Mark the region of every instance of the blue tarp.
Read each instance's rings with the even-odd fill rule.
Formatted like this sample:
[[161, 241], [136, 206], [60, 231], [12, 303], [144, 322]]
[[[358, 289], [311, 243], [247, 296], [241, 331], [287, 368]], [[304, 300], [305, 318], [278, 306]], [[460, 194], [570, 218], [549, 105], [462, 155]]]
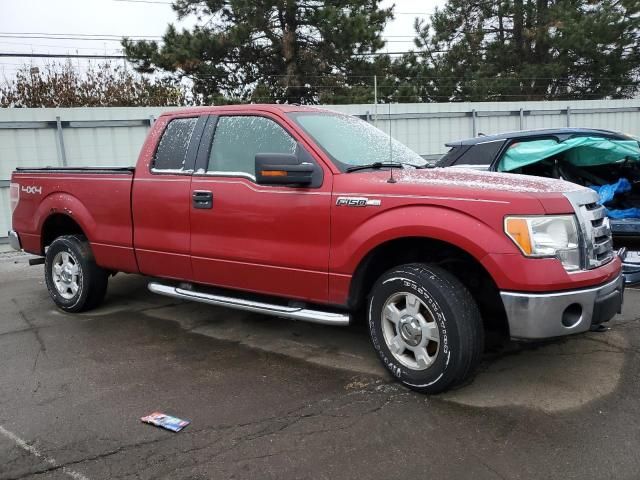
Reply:
[[[631, 191], [632, 186], [628, 179], [624, 178], [620, 178], [616, 183], [599, 186], [590, 186], [590, 188], [596, 191], [600, 198], [598, 203], [602, 205], [612, 200], [616, 194], [625, 193]], [[640, 208], [628, 208], [630, 209], [614, 210], [607, 209], [607, 215], [611, 218], [617, 219], [628, 218], [640, 218]]]
[[602, 205], [612, 200], [616, 194], [625, 193], [631, 191], [631, 184], [628, 179], [624, 178], [620, 178], [617, 182], [613, 184], [609, 184], [601, 186], [590, 186], [591, 189], [595, 190], [598, 194], [601, 199], [597, 202]]
[[607, 215], [611, 218], [615, 219], [634, 218], [640, 218], [640, 208], [628, 208], [630, 209], [616, 210], [607, 210]]

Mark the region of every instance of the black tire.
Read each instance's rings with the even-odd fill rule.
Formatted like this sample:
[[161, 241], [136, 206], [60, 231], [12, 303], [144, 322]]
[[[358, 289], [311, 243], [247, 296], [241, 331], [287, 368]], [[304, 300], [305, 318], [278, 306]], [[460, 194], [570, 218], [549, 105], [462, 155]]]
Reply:
[[[62, 310], [72, 313], [82, 312], [95, 308], [103, 301], [107, 288], [109, 275], [107, 271], [96, 265], [89, 243], [83, 235], [67, 235], [56, 238], [48, 248], [45, 258], [45, 278], [48, 291], [55, 304]], [[72, 276], [72, 286], [67, 287], [67, 283], [61, 283], [63, 278], [54, 272], [54, 262], [62, 262], [65, 255], [69, 255], [70, 259], [67, 264], [77, 265], [78, 273]]]
[[[426, 264], [406, 264], [390, 270], [377, 281], [370, 294], [367, 313], [369, 330], [373, 345], [385, 367], [404, 385], [419, 392], [433, 394], [444, 391], [462, 383], [470, 378], [480, 362], [484, 346], [484, 332], [480, 314], [475, 301], [464, 285], [452, 274], [441, 268]], [[437, 342], [427, 338], [438, 338]], [[406, 306], [401, 310], [397, 305]], [[415, 312], [416, 322], [412, 321]], [[384, 316], [383, 309], [388, 311]], [[391, 352], [393, 346], [396, 353]]]

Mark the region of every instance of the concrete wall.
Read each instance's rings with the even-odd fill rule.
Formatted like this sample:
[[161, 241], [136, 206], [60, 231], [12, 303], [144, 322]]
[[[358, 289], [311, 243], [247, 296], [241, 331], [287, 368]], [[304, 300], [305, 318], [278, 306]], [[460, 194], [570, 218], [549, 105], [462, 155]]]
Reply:
[[[603, 101], [467, 103], [371, 105], [373, 104], [327, 106], [333, 110], [365, 118], [425, 157], [436, 158], [446, 151], [445, 142], [472, 137], [480, 133], [489, 134], [515, 130], [572, 126], [610, 129], [640, 136], [640, 99]], [[166, 108], [75, 108], [71, 109], [0, 109], [0, 242], [10, 227], [9, 186], [10, 173], [16, 166], [127, 166], [135, 164], [138, 152], [153, 121]]]

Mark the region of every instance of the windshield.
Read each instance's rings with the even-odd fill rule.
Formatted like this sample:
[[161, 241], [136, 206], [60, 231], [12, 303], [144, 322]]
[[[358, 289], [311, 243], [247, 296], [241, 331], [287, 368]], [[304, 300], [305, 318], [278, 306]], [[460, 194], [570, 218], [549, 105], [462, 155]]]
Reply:
[[334, 162], [343, 172], [350, 167], [372, 164], [377, 162], [384, 163], [390, 162], [407, 164], [419, 167], [424, 166], [428, 163], [415, 152], [394, 139], [390, 139], [388, 135], [372, 125], [358, 118], [340, 114], [309, 112], [295, 112], [288, 115], [329, 155]]

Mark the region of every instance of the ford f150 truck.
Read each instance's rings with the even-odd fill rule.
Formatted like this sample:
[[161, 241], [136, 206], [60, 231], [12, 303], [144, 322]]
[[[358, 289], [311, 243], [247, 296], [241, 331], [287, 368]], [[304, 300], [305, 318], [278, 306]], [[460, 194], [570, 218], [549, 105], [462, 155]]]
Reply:
[[65, 312], [81, 312], [98, 306], [105, 296], [109, 276], [121, 271], [154, 277], [148, 288], [158, 294], [305, 321], [344, 326], [360, 314], [365, 315], [374, 349], [388, 370], [407, 387], [427, 393], [440, 392], [469, 378], [482, 356], [485, 328], [500, 328], [513, 339], [534, 340], [583, 332], [621, 312], [624, 287], [620, 260], [613, 250], [608, 221], [594, 191], [560, 180], [449, 168], [433, 170], [421, 157], [363, 120], [332, 112], [301, 106], [250, 105], [186, 109], [162, 115], [155, 123], [133, 168], [53, 168], [16, 170], [11, 179], [12, 221], [11, 242], [15, 248], [44, 257], [46, 285], [54, 303]]

